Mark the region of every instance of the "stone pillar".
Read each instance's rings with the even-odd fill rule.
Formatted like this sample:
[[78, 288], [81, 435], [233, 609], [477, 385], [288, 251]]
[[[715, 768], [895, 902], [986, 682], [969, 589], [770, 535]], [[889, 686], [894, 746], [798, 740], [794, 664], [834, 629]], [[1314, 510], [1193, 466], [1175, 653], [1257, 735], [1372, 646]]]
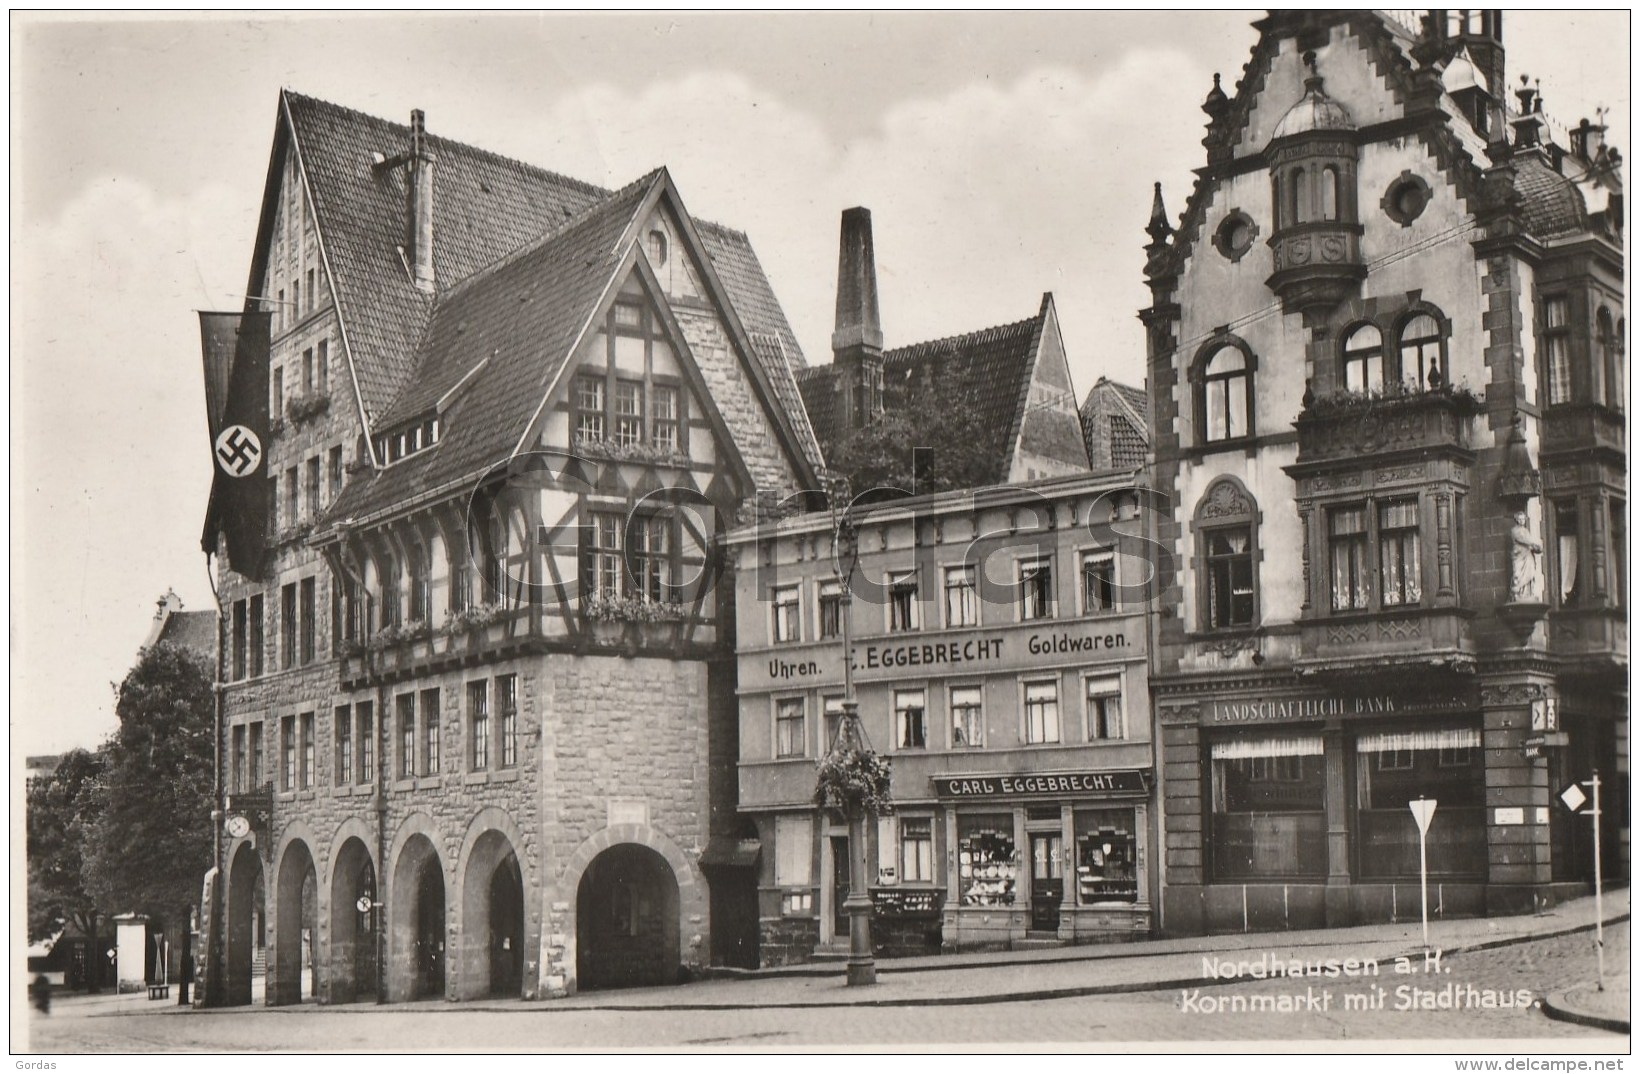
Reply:
[[1351, 789], [1346, 783], [1348, 770], [1345, 753], [1346, 744], [1342, 727], [1335, 721], [1329, 721], [1323, 731], [1324, 755], [1324, 786], [1327, 835], [1328, 868], [1325, 895], [1325, 919], [1327, 928], [1353, 925], [1351, 863], [1348, 807]]
[[1485, 793], [1488, 873], [1485, 909], [1489, 915], [1531, 913], [1549, 898], [1550, 868], [1550, 840], [1548, 818], [1551, 805], [1547, 759], [1525, 757], [1525, 740], [1531, 736], [1531, 703], [1546, 696], [1546, 681], [1515, 676], [1509, 681], [1482, 682], [1481, 693], [1485, 763]]

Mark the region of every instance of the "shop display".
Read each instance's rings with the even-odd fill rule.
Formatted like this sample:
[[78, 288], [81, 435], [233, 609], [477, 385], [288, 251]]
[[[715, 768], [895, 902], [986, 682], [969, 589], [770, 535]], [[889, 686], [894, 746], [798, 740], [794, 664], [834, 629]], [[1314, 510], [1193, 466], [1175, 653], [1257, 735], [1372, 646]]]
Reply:
[[1137, 901], [1136, 844], [1133, 837], [1132, 810], [1103, 810], [1077, 813], [1076, 874], [1078, 903], [1085, 904], [1116, 901], [1131, 902]]
[[1012, 823], [1010, 818], [1002, 818], [1007, 824], [965, 826], [959, 844], [958, 864], [963, 906], [1012, 906], [1015, 901], [1015, 890], [1019, 869], [1017, 849], [1012, 834]]

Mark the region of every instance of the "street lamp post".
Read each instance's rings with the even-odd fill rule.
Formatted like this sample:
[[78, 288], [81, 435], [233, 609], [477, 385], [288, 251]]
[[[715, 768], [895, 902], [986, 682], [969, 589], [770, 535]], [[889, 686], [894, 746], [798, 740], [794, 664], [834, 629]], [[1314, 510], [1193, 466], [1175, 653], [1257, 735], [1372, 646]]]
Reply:
[[[833, 565], [840, 589], [844, 682], [844, 693], [838, 747], [862, 749], [866, 746], [853, 684], [851, 631], [852, 609], [851, 577], [858, 558], [858, 530], [848, 513], [849, 491], [846, 479], [833, 481], [829, 497], [833, 520]], [[866, 812], [863, 802], [849, 801], [847, 811], [849, 834], [849, 893], [842, 907], [849, 918], [849, 953], [846, 965], [847, 986], [860, 986], [876, 984], [876, 969], [872, 952], [871, 919], [874, 906], [867, 890], [867, 845]]]

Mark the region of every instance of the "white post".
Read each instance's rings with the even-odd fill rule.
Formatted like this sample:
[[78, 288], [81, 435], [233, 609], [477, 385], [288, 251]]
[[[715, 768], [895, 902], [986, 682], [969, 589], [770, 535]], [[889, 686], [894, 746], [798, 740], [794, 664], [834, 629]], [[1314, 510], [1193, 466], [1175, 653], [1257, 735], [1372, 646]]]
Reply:
[[1594, 836], [1594, 859], [1596, 914], [1596, 942], [1598, 990], [1604, 991], [1603, 922], [1602, 893], [1601, 826], [1600, 781], [1598, 770], [1593, 770], [1591, 782], [1593, 796], [1591, 812]]
[[1427, 950], [1429, 946], [1428, 925], [1427, 876], [1427, 830], [1437, 806], [1437, 800], [1427, 800], [1421, 794], [1417, 801], [1409, 803], [1409, 809], [1413, 814], [1418, 827], [1420, 854], [1420, 881], [1423, 942]]

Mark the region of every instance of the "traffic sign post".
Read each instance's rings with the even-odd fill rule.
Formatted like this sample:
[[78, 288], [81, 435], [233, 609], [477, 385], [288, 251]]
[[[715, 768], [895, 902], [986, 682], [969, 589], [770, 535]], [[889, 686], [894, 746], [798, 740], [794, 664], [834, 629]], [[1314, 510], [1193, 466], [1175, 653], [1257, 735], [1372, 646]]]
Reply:
[[1426, 950], [1429, 946], [1428, 925], [1427, 878], [1427, 831], [1437, 805], [1437, 800], [1430, 800], [1420, 796], [1418, 800], [1409, 802], [1409, 808], [1415, 819], [1419, 834], [1421, 903], [1423, 940]]
[[[1594, 872], [1596, 920], [1597, 989], [1604, 992], [1603, 894], [1601, 843], [1601, 816], [1600, 791], [1601, 783], [1598, 770], [1593, 770], [1590, 780], [1571, 784], [1560, 796], [1565, 805], [1575, 814], [1582, 812], [1591, 817], [1593, 829], [1594, 849]], [[1581, 791], [1583, 785], [1591, 788], [1592, 798]], [[1591, 808], [1586, 811], [1581, 809], [1585, 802], [1589, 802]]]

